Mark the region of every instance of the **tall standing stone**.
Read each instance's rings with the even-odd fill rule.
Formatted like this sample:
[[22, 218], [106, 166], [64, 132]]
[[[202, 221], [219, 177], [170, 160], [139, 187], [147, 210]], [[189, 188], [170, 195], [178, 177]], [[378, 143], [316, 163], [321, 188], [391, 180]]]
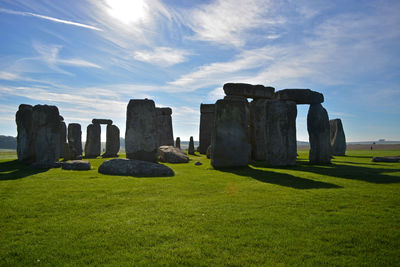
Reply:
[[60, 158], [64, 158], [64, 144], [66, 143], [67, 137], [67, 133], [66, 122], [65, 124], [64, 119], [61, 115], [60, 118]]
[[55, 167], [59, 166], [58, 162], [60, 153], [60, 117], [58, 109], [56, 106], [44, 105], [36, 105], [33, 107], [32, 120], [34, 136], [35, 158], [34, 166], [41, 168], [48, 168]]
[[291, 101], [268, 100], [264, 102], [265, 110], [265, 159], [267, 164], [275, 166], [282, 166], [295, 165], [296, 163], [297, 150], [296, 133], [296, 126], [297, 108], [295, 102]]
[[33, 109], [31, 105], [21, 104], [16, 114], [16, 118], [15, 119], [17, 127], [17, 150], [18, 160], [22, 162], [30, 163], [35, 160], [34, 141], [33, 130], [32, 117]]
[[333, 155], [340, 156], [344, 156], [346, 151], [346, 140], [345, 136], [341, 119], [334, 119], [329, 121], [330, 127], [330, 136], [331, 150]]
[[188, 149], [188, 154], [194, 155], [195, 154], [195, 150], [194, 145], [193, 136], [190, 136], [190, 139]]
[[76, 159], [81, 159], [82, 157], [82, 142], [81, 137], [82, 133], [81, 129], [81, 125], [77, 123], [70, 123], [68, 126], [68, 142], [70, 150], [71, 155], [71, 159], [75, 160]]
[[199, 142], [199, 152], [202, 154], [206, 154], [208, 146], [211, 144], [211, 140], [212, 132], [214, 121], [214, 116], [215, 104], [201, 104], [200, 107], [200, 121]]
[[173, 137], [172, 116], [171, 118], [172, 110], [171, 108], [165, 107], [167, 108], [156, 108], [157, 118], [158, 143], [159, 146], [165, 145], [168, 146], [173, 146], [174, 142]]
[[254, 99], [250, 104], [250, 135], [252, 150], [251, 148], [252, 156], [253, 160], [261, 161], [265, 161], [266, 157], [266, 126], [266, 104], [267, 99]]
[[307, 119], [307, 128], [309, 136], [310, 148], [309, 159], [310, 163], [330, 163], [331, 156], [330, 135], [330, 130], [329, 119], [327, 111], [323, 108], [321, 104], [311, 104], [308, 112]]
[[95, 158], [99, 156], [101, 152], [101, 128], [99, 123], [92, 123], [87, 126], [87, 130], [85, 148], [85, 157], [91, 158]]
[[117, 126], [108, 124], [107, 126], [106, 133], [106, 149], [105, 153], [102, 157], [117, 157], [120, 147], [120, 131], [118, 127]]
[[233, 97], [231, 96], [217, 101], [215, 107], [215, 117], [212, 137], [211, 142], [211, 163], [213, 167], [217, 168], [241, 166], [247, 166], [249, 159], [250, 148], [248, 131], [249, 119], [249, 111], [247, 99], [239, 96]]
[[132, 159], [156, 162], [157, 158], [158, 141], [157, 126], [157, 118], [155, 105], [153, 100], [144, 99], [144, 100], [131, 99], [127, 107], [127, 115], [125, 139], [126, 158]]
[[175, 147], [181, 149], [181, 142], [180, 137], [177, 137], [175, 143]]

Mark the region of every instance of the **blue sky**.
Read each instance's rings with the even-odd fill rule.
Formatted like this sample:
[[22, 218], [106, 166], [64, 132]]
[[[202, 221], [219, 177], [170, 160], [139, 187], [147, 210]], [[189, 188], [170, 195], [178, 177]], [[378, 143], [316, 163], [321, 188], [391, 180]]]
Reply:
[[[190, 135], [198, 140], [200, 103], [213, 103], [223, 97], [222, 85], [227, 82], [243, 82], [273, 86], [278, 90], [288, 88], [309, 88], [323, 93], [325, 97], [324, 105], [331, 119], [341, 117], [348, 142], [383, 139], [400, 141], [400, 1], [336, 1], [290, 0], [283, 1], [265, 0], [176, 1], [146, 0], [127, 1], [115, 0], [43, 1], [1, 0], [0, 5], [0, 134], [16, 136], [15, 113], [20, 103], [57, 105], [67, 123], [81, 123], [85, 139], [87, 126], [93, 118], [111, 118], [125, 136], [126, 107], [130, 99], [152, 98], [160, 108], [168, 106], [173, 109], [174, 136], [188, 141]], [[309, 140], [306, 128], [307, 105], [298, 106], [297, 129], [297, 140]]]

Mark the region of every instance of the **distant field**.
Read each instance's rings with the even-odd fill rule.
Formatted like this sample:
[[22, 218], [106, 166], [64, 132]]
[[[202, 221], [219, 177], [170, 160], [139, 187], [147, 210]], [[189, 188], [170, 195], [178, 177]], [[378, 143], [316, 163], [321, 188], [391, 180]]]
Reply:
[[[378, 144], [374, 145], [360, 144], [349, 144], [347, 145], [347, 149], [348, 151], [357, 150], [371, 150], [371, 146], [372, 146], [372, 150], [400, 150], [400, 144]], [[298, 146], [298, 150], [304, 150], [309, 149], [309, 146], [307, 145], [300, 145], [302, 146]]]
[[[214, 170], [204, 156], [194, 155], [189, 164], [168, 164], [175, 172], [175, 176], [166, 178], [141, 178], [103, 175], [96, 172], [103, 159], [90, 159], [93, 169], [89, 171], [66, 171], [59, 169], [44, 171], [33, 170], [16, 162], [14, 154], [0, 153], [0, 266], [31, 266], [37, 264], [51, 266], [111, 265], [117, 266], [152, 265], [169, 265], [209, 266], [218, 265], [245, 266], [299, 266], [353, 265], [360, 266], [398, 266], [400, 261], [400, 163], [371, 163], [371, 156], [388, 155], [400, 155], [400, 150], [349, 150], [346, 157], [335, 157], [331, 165], [308, 165], [308, 150], [300, 150], [297, 166], [285, 168], [271, 168], [260, 162], [254, 163], [247, 168]], [[194, 161], [201, 161], [203, 165], [195, 166]]]

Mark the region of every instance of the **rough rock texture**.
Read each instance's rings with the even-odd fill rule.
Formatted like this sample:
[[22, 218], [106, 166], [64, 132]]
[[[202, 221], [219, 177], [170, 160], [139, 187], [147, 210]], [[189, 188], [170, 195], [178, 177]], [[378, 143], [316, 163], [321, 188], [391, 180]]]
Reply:
[[82, 157], [82, 144], [81, 135], [82, 137], [81, 125], [77, 123], [70, 123], [68, 126], [68, 141], [71, 157], [72, 160], [81, 159]]
[[105, 124], [110, 125], [114, 122], [112, 120], [108, 119], [92, 119], [92, 124]]
[[251, 151], [253, 160], [264, 161], [266, 158], [266, 136], [265, 138], [266, 130], [266, 103], [267, 99], [255, 99], [250, 104], [250, 134], [252, 150]]
[[310, 150], [309, 157], [310, 163], [330, 163], [331, 157], [330, 134], [330, 130], [329, 119], [327, 111], [323, 108], [321, 104], [312, 104], [309, 109], [307, 117], [307, 128], [309, 136]]
[[250, 148], [248, 127], [249, 123], [249, 111], [247, 99], [243, 97], [239, 98], [225, 98], [216, 102], [215, 109], [215, 118], [211, 143], [211, 163], [213, 167], [218, 168], [241, 166], [247, 166], [249, 159]]
[[374, 157], [372, 158], [372, 162], [390, 162], [388, 163], [399, 162], [400, 160], [400, 156], [385, 156], [383, 157]]
[[156, 108], [157, 118], [158, 143], [159, 146], [165, 145], [169, 146], [173, 146], [174, 144], [173, 134], [172, 119], [171, 115], [172, 113], [172, 109], [167, 107], [168, 108]]
[[103, 153], [103, 157], [117, 157], [120, 147], [120, 131], [118, 127], [117, 126], [108, 124], [107, 126], [106, 133], [106, 150], [104, 154]]
[[330, 139], [331, 149], [332, 155], [339, 156], [344, 156], [346, 151], [346, 140], [344, 132], [342, 123], [340, 119], [334, 119], [329, 121], [330, 127]]
[[296, 125], [297, 109], [296, 104], [292, 101], [269, 100], [271, 101], [265, 101], [265, 159], [267, 164], [275, 166], [288, 166], [296, 164], [297, 149], [296, 134]]
[[195, 151], [193, 138], [191, 135], [188, 148], [188, 154], [194, 155], [195, 153]]
[[212, 129], [213, 129], [214, 122], [214, 118], [215, 104], [201, 104], [200, 107], [200, 122], [199, 143], [199, 147], [198, 149], [200, 154], [206, 154], [208, 146], [211, 144]]
[[211, 157], [211, 145], [209, 145], [207, 149], [206, 154], [207, 158], [210, 159]]
[[101, 129], [100, 124], [96, 123], [92, 124], [89, 124], [87, 127], [86, 137], [85, 150], [85, 157], [90, 158], [95, 158], [100, 155], [101, 151]]
[[269, 99], [273, 98], [275, 89], [272, 87], [266, 87], [262, 85], [254, 85], [243, 83], [228, 83], [224, 84], [223, 89], [226, 95], [230, 95], [243, 96], [243, 97], [256, 99], [259, 98], [265, 98]]
[[201, 162], [197, 161], [193, 164], [197, 166], [203, 165]]
[[296, 102], [296, 104], [316, 104], [324, 102], [324, 98], [323, 94], [320, 93], [309, 89], [284, 89], [276, 92], [275, 93], [275, 99], [282, 100], [288, 100]]
[[125, 140], [126, 157], [130, 159], [144, 160], [145, 161], [156, 162], [157, 158], [158, 141], [157, 126], [157, 118], [155, 105], [153, 100], [146, 99], [142, 100], [131, 99], [127, 107], [127, 114]]
[[89, 170], [91, 169], [91, 165], [89, 161], [77, 160], [71, 160], [69, 161], [65, 161], [61, 163], [61, 165], [62, 169], [67, 170]]
[[[64, 145], [66, 142], [67, 136], [67, 132], [66, 123], [64, 121], [60, 121], [60, 158], [63, 158], [64, 156]], [[61, 115], [60, 117], [62, 118]]]
[[35, 105], [33, 108], [32, 119], [34, 138], [35, 162], [34, 167], [41, 168], [51, 168], [59, 166], [58, 164], [60, 152], [60, 121], [58, 108], [56, 106], [42, 105]]
[[21, 104], [16, 114], [16, 118], [15, 119], [17, 127], [17, 150], [18, 160], [22, 162], [30, 163], [35, 160], [34, 141], [33, 128], [32, 119], [33, 109], [31, 105]]
[[99, 167], [98, 172], [103, 174], [120, 175], [126, 176], [145, 177], [173, 176], [174, 174], [173, 170], [168, 167], [164, 165], [150, 162], [146, 161], [137, 160], [121, 159], [112, 159], [103, 162]]
[[69, 145], [66, 141], [66, 143], [64, 143], [64, 147], [63, 149], [64, 153], [64, 157], [63, 160], [66, 161], [71, 160], [72, 158]]
[[181, 145], [180, 144], [181, 142], [180, 137], [177, 137], [175, 143], [175, 147], [181, 149]]
[[178, 148], [171, 146], [160, 146], [158, 152], [160, 157], [160, 161], [164, 162], [173, 163], [185, 163], [189, 162], [189, 157], [183, 152]]

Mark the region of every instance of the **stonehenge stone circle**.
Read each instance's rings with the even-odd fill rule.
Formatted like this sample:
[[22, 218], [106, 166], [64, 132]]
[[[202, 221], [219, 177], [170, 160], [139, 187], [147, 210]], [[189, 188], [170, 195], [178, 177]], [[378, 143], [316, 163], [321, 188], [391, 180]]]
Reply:
[[267, 164], [275, 166], [288, 166], [296, 164], [297, 151], [296, 130], [296, 124], [297, 110], [296, 103], [292, 101], [268, 100], [264, 102], [266, 111], [265, 112], [265, 160]]
[[71, 159], [75, 160], [83, 158], [82, 157], [82, 144], [81, 135], [82, 137], [81, 125], [77, 123], [70, 123], [68, 126], [68, 141], [71, 157]]
[[330, 142], [332, 151], [332, 155], [339, 156], [344, 156], [346, 151], [346, 141], [342, 123], [341, 119], [332, 119], [334, 120], [329, 120], [330, 128]]
[[308, 112], [307, 119], [307, 128], [309, 135], [310, 151], [309, 155], [309, 159], [310, 163], [330, 163], [331, 157], [330, 132], [329, 118], [327, 111], [323, 108], [321, 104], [311, 104]]
[[276, 92], [275, 93], [275, 99], [282, 100], [287, 100], [296, 102], [296, 104], [318, 104], [324, 102], [324, 98], [323, 94], [320, 93], [309, 89], [284, 89]]
[[101, 129], [100, 124], [96, 123], [92, 123], [87, 126], [87, 131], [85, 147], [85, 157], [90, 158], [95, 158], [100, 155], [101, 151]]
[[215, 104], [201, 104], [200, 107], [200, 121], [199, 142], [199, 153], [202, 154], [206, 154], [208, 146], [211, 144], [212, 128], [213, 130], [214, 120], [214, 116]]
[[194, 145], [193, 136], [190, 136], [190, 139], [188, 149], [188, 154], [194, 155], [195, 154], [195, 150]]
[[159, 152], [160, 160], [161, 162], [176, 163], [185, 163], [189, 162], [189, 158], [183, 151], [178, 148], [171, 146], [160, 146], [159, 149], [158, 154]]
[[58, 108], [56, 106], [44, 105], [34, 105], [32, 115], [32, 120], [34, 136], [34, 140], [35, 162], [32, 166], [36, 168], [46, 168], [59, 167], [60, 144], [60, 120]]
[[110, 125], [114, 122], [112, 120], [108, 119], [92, 119], [92, 124], [105, 124]]
[[159, 146], [165, 145], [168, 146], [173, 146], [174, 144], [173, 134], [172, 119], [171, 115], [172, 113], [172, 109], [167, 107], [165, 108], [156, 108], [157, 118], [158, 143]]
[[247, 98], [238, 96], [239, 97], [226, 97], [217, 101], [215, 107], [215, 115], [214, 128], [211, 141], [211, 163], [214, 168], [219, 168], [241, 166], [248, 166], [250, 152], [249, 135], [248, 127], [249, 123], [249, 111]]
[[34, 141], [33, 128], [32, 119], [33, 109], [31, 105], [21, 104], [18, 109], [16, 113], [17, 137], [17, 150], [18, 160], [22, 162], [29, 163], [33, 162], [35, 160]]
[[175, 143], [175, 147], [181, 149], [181, 145], [180, 144], [181, 142], [180, 137], [177, 137]]
[[266, 87], [262, 85], [254, 85], [243, 83], [226, 83], [223, 87], [224, 92], [228, 96], [232, 95], [238, 96], [242, 96], [247, 98], [251, 98], [255, 99], [260, 98], [266, 98], [268, 99], [273, 98], [275, 89], [272, 87]]
[[130, 159], [142, 160], [152, 162], [156, 162], [157, 160], [158, 138], [157, 129], [157, 117], [155, 105], [153, 100], [145, 99], [131, 99], [127, 107], [126, 129], [125, 138], [126, 157]]
[[114, 125], [108, 124], [106, 130], [106, 149], [105, 153], [102, 157], [117, 157], [120, 147], [120, 131], [118, 127]]
[[63, 120], [63, 118], [61, 121], [62, 116], [60, 116], [60, 149], [60, 158], [63, 158], [64, 156], [64, 144], [66, 143], [67, 139], [67, 129], [66, 124]]

